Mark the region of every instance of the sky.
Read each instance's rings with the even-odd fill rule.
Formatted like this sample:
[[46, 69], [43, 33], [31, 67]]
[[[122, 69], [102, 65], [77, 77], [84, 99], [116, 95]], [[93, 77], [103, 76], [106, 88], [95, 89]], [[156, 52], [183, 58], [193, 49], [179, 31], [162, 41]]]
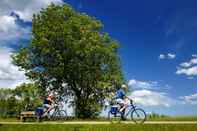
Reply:
[[0, 87], [5, 88], [14, 88], [15, 86], [28, 81], [24, 75], [24, 72], [19, 70], [11, 61], [10, 55], [22, 46], [28, 44], [31, 37], [31, 24], [32, 14], [39, 12], [41, 8], [44, 8], [52, 2], [56, 4], [61, 4], [68, 3], [76, 10], [87, 14], [96, 18], [102, 22], [104, 26], [103, 31], [109, 33], [111, 37], [117, 40], [120, 44], [119, 54], [121, 59], [122, 69], [131, 91], [128, 96], [135, 100], [134, 102], [148, 112], [152, 112], [169, 115], [197, 115], [197, 31], [197, 15], [196, 0], [139, 0], [125, 0], [123, 1], [113, 0], [37, 0], [1, 0], [0, 3]]

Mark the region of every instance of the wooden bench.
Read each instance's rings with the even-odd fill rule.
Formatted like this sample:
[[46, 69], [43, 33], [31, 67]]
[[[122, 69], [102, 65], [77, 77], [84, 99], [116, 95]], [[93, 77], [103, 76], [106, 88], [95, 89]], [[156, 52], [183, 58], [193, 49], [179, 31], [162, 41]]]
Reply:
[[20, 120], [24, 122], [26, 121], [26, 118], [36, 118], [35, 112], [33, 111], [25, 111], [21, 112], [20, 116]]

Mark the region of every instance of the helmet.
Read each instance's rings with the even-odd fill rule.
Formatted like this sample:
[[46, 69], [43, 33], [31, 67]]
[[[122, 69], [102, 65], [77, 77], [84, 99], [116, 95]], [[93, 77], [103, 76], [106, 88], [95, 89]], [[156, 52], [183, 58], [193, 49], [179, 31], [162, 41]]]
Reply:
[[124, 83], [123, 85], [122, 83], [121, 88], [126, 89], [127, 87]]

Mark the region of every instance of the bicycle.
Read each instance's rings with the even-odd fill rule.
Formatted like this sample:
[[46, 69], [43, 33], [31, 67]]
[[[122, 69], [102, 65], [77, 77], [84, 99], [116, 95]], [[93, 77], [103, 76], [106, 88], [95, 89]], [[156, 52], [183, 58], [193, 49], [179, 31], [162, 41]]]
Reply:
[[67, 118], [67, 114], [66, 110], [63, 110], [63, 106], [61, 103], [61, 106], [58, 102], [58, 104], [56, 103], [53, 107], [51, 111], [49, 111], [53, 113], [48, 115], [50, 116], [47, 118], [54, 120], [63, 120]]
[[[122, 120], [121, 116], [122, 116], [126, 119], [129, 120], [129, 118], [137, 124], [143, 124], [146, 120], [147, 117], [145, 111], [143, 109], [139, 108], [135, 105], [134, 105], [132, 100], [130, 100], [129, 104], [124, 111], [120, 112], [116, 103], [114, 106], [114, 103], [111, 104], [110, 109], [108, 113], [108, 119], [111, 120], [115, 119], [116, 118], [121, 118]], [[117, 119], [119, 120], [121, 119]]]
[[43, 115], [46, 114], [46, 110], [45, 112], [46, 109], [43, 107], [38, 107], [35, 114], [36, 114], [37, 120], [37, 121], [41, 121], [42, 118], [46, 117], [50, 120], [63, 120], [67, 118], [67, 114], [66, 110], [63, 109], [63, 105], [64, 106], [61, 102], [62, 101], [55, 101], [55, 102], [52, 107], [52, 109], [48, 112], [47, 113], [47, 115]]

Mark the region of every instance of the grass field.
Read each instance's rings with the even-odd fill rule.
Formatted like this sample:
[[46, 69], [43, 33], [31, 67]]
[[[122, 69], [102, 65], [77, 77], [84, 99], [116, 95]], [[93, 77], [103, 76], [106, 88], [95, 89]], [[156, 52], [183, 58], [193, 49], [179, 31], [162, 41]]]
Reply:
[[148, 121], [197, 121], [197, 116], [178, 116], [176, 117], [170, 117], [156, 118], [149, 118]]
[[6, 124], [4, 125], [0, 125], [0, 131], [197, 131], [197, 125], [138, 125], [120, 124], [101, 125], [60, 125], [62, 124], [54, 125], [44, 125], [40, 124], [28, 125], [14, 125]]
[[[176, 117], [171, 117], [155, 118], [148, 118], [147, 121], [197, 121], [197, 116], [178, 116]], [[14, 118], [0, 118], [0, 122], [15, 122], [20, 121], [20, 119]], [[86, 119], [85, 121], [110, 121], [108, 120], [103, 118], [100, 118], [96, 119], [92, 119], [94, 120]], [[74, 118], [70, 118], [66, 121], [84, 121], [84, 120]]]
[[[30, 124], [25, 124], [27, 123], [21, 124], [0, 124], [0, 131], [197, 131], [197, 124], [147, 124], [143, 125], [129, 124], [99, 124], [93, 125], [95, 124], [90, 125], [82, 124], [84, 125], [70, 124], [51, 124], [35, 123], [31, 124], [31, 121]], [[187, 116], [183, 117], [171, 117], [159, 118], [149, 119], [149, 121], [197, 121], [197, 117], [196, 116], [190, 117], [192, 116]], [[0, 119], [0, 122], [20, 122], [20, 120], [15, 118], [9, 118], [5, 119]], [[85, 121], [83, 120], [78, 119], [75, 119], [71, 120], [67, 120], [70, 121]], [[96, 119], [96, 121], [105, 121], [107, 120], [101, 119]], [[92, 120], [85, 120], [88, 121], [94, 121]]]

